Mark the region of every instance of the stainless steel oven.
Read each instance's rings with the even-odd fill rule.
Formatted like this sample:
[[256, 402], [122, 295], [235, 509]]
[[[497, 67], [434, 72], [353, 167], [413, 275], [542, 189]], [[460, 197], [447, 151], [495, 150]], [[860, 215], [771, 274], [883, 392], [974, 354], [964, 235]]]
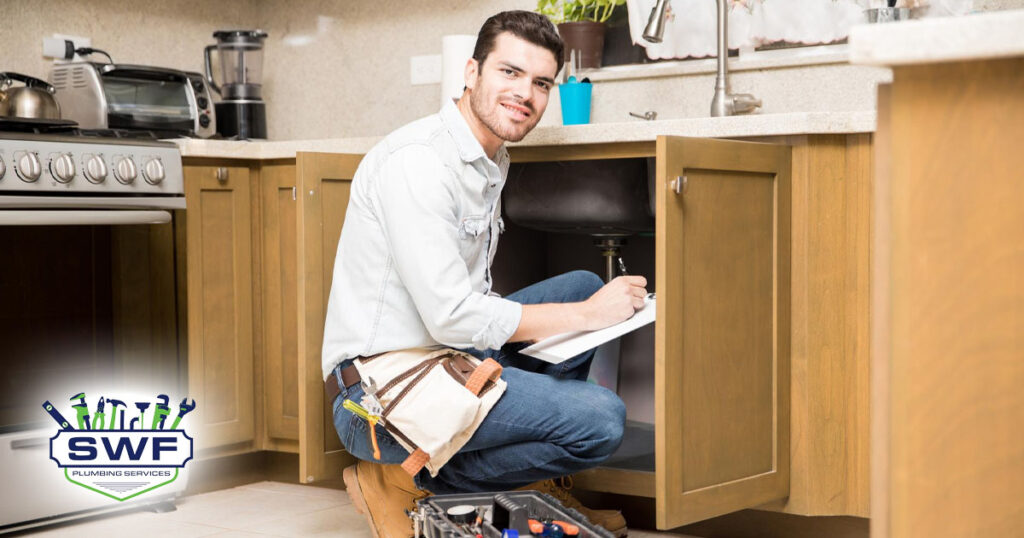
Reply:
[[[56, 429], [41, 405], [46, 399], [63, 408], [74, 394], [84, 391], [91, 406], [100, 396], [133, 393], [182, 395], [187, 383], [180, 329], [183, 325], [181, 260], [175, 255], [185, 207], [181, 157], [175, 145], [163, 142], [46, 134], [0, 133], [0, 362], [2, 366], [0, 406], [0, 532], [96, 513], [125, 506], [68, 483], [48, 455], [48, 439]], [[183, 483], [162, 492], [161, 501], [180, 493]]]

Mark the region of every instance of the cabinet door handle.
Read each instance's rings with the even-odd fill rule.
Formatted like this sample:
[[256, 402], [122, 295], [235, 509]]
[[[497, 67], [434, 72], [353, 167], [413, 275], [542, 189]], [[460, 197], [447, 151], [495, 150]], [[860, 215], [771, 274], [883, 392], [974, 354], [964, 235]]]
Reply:
[[218, 167], [215, 172], [215, 176], [218, 181], [223, 183], [227, 181], [229, 177], [229, 170], [225, 167]]
[[688, 184], [688, 180], [687, 176], [683, 175], [684, 176], [676, 176], [676, 179], [671, 180], [669, 185], [672, 190], [677, 194], [683, 193], [687, 190]]

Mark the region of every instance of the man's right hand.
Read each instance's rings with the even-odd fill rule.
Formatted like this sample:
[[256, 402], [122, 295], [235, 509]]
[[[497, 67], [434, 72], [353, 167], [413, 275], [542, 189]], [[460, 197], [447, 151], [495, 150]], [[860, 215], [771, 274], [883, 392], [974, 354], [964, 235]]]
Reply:
[[620, 276], [606, 284], [589, 298], [581, 304], [585, 325], [584, 330], [595, 330], [604, 328], [628, 319], [639, 309], [643, 307], [647, 291], [645, 287], [648, 281], [642, 276]]
[[560, 333], [572, 331], [601, 329], [613, 325], [631, 317], [635, 311], [643, 306], [647, 292], [645, 288], [647, 281], [643, 276], [621, 276], [606, 284], [585, 301], [572, 303], [524, 304], [521, 322], [509, 342], [533, 342]]

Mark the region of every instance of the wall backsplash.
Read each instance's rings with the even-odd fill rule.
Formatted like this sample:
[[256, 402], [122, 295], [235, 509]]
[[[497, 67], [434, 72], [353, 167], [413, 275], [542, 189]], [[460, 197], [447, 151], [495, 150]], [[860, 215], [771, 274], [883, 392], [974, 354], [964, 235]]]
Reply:
[[[264, 76], [270, 139], [309, 139], [380, 135], [437, 109], [439, 85], [410, 85], [410, 56], [440, 54], [442, 35], [475, 33], [486, 17], [503, 9], [534, 9], [536, 0], [309, 0], [288, 2], [280, 0], [134, 0], [129, 7], [112, 0], [6, 0], [0, 26], [5, 42], [0, 69], [47, 78], [51, 60], [41, 57], [41, 39], [56, 32], [92, 37], [93, 46], [108, 51], [117, 62], [146, 64], [201, 71], [203, 49], [216, 29], [261, 28], [269, 33], [265, 49]], [[703, 116], [713, 77], [677, 77], [672, 78], [603, 82], [603, 97], [595, 93], [595, 121], [628, 121], [627, 111], [658, 108], [660, 118]], [[843, 79], [834, 96], [819, 93], [811, 108], [844, 110], [873, 108], [873, 85], [881, 78], [876, 71], [837, 65], [824, 69], [801, 71], [797, 77], [784, 76], [812, 90], [821, 87], [820, 82]], [[773, 101], [768, 81], [783, 74], [783, 70], [769, 71], [737, 76], [736, 85], [764, 87], [755, 91], [766, 102], [765, 112], [804, 110], [802, 102], [789, 103], [780, 96], [800, 94], [802, 89], [788, 84]], [[1020, 7], [1024, 0], [978, 0], [984, 10]], [[546, 114], [542, 124], [557, 124], [557, 114]], [[681, 99], [693, 105], [675, 106], [664, 99]]]
[[199, 0], [134, 0], [128, 3], [111, 0], [5, 0], [3, 4], [5, 16], [0, 18], [0, 35], [4, 36], [3, 51], [0, 55], [0, 71], [14, 71], [46, 79], [50, 70], [51, 60], [42, 56], [42, 38], [57, 33], [91, 37], [93, 46], [109, 52], [116, 62], [156, 65], [201, 72], [203, 47], [208, 43], [213, 43], [212, 32], [218, 28], [254, 26], [259, 20], [256, 0], [222, 0], [218, 2]]
[[135, 0], [128, 4], [111, 0], [8, 0], [4, 2], [5, 17], [0, 18], [0, 35], [6, 36], [0, 71], [16, 71], [46, 79], [52, 62], [41, 55], [42, 38], [55, 33], [90, 36], [94, 47], [108, 51], [117, 62], [149, 64], [201, 72], [204, 46], [213, 42], [212, 33], [218, 29], [259, 27], [268, 32], [263, 64], [269, 135], [272, 139], [328, 138], [382, 134], [437, 109], [439, 85], [410, 85], [410, 56], [440, 53], [443, 34], [475, 33], [487, 16], [504, 9], [533, 9], [536, 0], [455, 0], [443, 2], [428, 0], [223, 0], [216, 2], [201, 0]]
[[536, 0], [458, 0], [442, 2], [427, 0], [370, 0], [278, 2], [268, 0], [261, 3], [261, 12], [268, 34], [266, 56], [268, 115], [272, 138], [281, 139], [327, 138], [384, 134], [401, 125], [438, 110], [440, 84], [412, 86], [410, 82], [410, 56], [440, 54], [443, 34], [475, 34], [487, 16], [505, 9], [533, 9]]

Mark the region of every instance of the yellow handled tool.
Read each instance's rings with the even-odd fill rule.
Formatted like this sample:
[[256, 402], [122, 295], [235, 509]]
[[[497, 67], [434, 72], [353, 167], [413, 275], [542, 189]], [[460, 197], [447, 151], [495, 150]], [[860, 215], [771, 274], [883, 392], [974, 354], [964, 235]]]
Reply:
[[376, 438], [375, 426], [378, 422], [382, 422], [382, 418], [377, 415], [372, 415], [364, 408], [355, 402], [349, 399], [343, 400], [343, 408], [362, 418], [368, 422], [369, 426], [369, 435], [373, 449], [373, 455], [376, 460], [380, 460], [381, 456], [380, 450]]

